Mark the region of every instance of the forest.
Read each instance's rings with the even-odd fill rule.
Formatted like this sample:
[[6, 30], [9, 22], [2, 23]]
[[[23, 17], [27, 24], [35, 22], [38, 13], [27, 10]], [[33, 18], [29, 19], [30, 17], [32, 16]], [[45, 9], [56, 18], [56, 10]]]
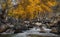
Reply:
[[[53, 33], [59, 33], [60, 31], [59, 31], [60, 29], [57, 30], [57, 28], [54, 27], [58, 27], [59, 28], [60, 27], [60, 23], [59, 22], [60, 22], [60, 1], [59, 0], [0, 0], [0, 33], [3, 33], [3, 32], [9, 33], [10, 32], [10, 33], [13, 33], [14, 32], [14, 33], [19, 33], [26, 30], [29, 30], [30, 28], [37, 27], [38, 26], [41, 29], [43, 24], [44, 24], [44, 26], [46, 26], [46, 28], [48, 28], [48, 29], [52, 29], [52, 31], [51, 32], [53, 32]], [[42, 23], [42, 25], [40, 25], [40, 23]], [[42, 30], [42, 32], [45, 32]], [[38, 24], [36, 24], [38, 22]], [[39, 25], [38, 25], [39, 24]]]

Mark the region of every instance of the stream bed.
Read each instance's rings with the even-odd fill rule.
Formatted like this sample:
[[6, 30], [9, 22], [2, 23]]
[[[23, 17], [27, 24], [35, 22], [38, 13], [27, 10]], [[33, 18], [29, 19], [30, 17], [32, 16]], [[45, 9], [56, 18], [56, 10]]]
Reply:
[[[42, 33], [38, 32], [40, 31], [38, 27], [38, 29], [34, 28], [31, 29], [26, 31], [23, 31], [23, 33], [11, 34], [1, 34], [0, 37], [38, 37], [36, 36], [43, 37], [58, 37], [58, 35], [52, 33], [46, 32], [47, 33]], [[48, 30], [47, 29], [47, 31], [48, 31]]]

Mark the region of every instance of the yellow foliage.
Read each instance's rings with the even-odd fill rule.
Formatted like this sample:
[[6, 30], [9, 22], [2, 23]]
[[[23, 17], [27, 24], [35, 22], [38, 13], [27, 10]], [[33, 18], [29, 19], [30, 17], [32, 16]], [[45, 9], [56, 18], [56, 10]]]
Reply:
[[29, 0], [30, 3], [40, 3], [40, 0]]
[[6, 7], [6, 4], [4, 2], [2, 5], [2, 6], [3, 11]]
[[35, 7], [36, 11], [43, 12], [43, 10], [41, 6], [38, 5]]
[[57, 5], [57, 2], [55, 1], [51, 2], [46, 3], [51, 6], [53, 6]]
[[[15, 7], [17, 8], [14, 8], [14, 7], [8, 10], [8, 15], [13, 17], [16, 18], [27, 19], [25, 18], [32, 19], [33, 19], [37, 17], [39, 11], [40, 12], [52, 12], [53, 11], [51, 7], [53, 7], [57, 5], [57, 4], [56, 0], [52, 1], [53, 0], [16, 0], [17, 4], [20, 4]], [[7, 0], [7, 3], [8, 7], [12, 7], [13, 5], [12, 0]], [[5, 5], [1, 6], [4, 8], [5, 8]]]
[[47, 6], [43, 4], [41, 4], [41, 7], [45, 10], [49, 12], [51, 12], [53, 10]]

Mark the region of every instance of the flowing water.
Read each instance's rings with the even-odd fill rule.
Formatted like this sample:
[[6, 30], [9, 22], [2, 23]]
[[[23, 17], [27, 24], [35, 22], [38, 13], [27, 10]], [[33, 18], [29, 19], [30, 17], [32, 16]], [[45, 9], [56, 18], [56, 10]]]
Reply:
[[48, 32], [48, 28], [46, 31], [45, 29], [46, 33], [42, 33], [38, 32], [41, 30], [38, 28], [39, 29], [33, 28], [30, 30], [24, 31], [23, 33], [13, 34], [6, 34], [0, 35], [0, 37], [28, 37], [29, 34], [33, 34], [37, 35], [48, 36], [46, 35], [51, 36], [58, 36], [54, 34]]

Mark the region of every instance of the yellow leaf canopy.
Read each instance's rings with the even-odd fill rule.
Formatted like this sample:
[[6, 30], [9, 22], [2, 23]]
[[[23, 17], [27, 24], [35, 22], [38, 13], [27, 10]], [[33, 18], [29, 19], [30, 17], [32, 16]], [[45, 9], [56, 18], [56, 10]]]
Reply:
[[[16, 18], [20, 18], [24, 19], [28, 18], [29, 19], [33, 19], [37, 17], [39, 11], [40, 13], [45, 12], [53, 12], [52, 7], [56, 6], [57, 4], [56, 0], [15, 0], [15, 2], [11, 0], [7, 0], [8, 7], [13, 7], [8, 10], [8, 15]], [[14, 5], [17, 4], [16, 8], [11, 6], [15, 6]], [[6, 5], [2, 5], [4, 6]], [[13, 3], [14, 3], [15, 4], [13, 4]], [[4, 8], [5, 7], [3, 7], [3, 8]]]

